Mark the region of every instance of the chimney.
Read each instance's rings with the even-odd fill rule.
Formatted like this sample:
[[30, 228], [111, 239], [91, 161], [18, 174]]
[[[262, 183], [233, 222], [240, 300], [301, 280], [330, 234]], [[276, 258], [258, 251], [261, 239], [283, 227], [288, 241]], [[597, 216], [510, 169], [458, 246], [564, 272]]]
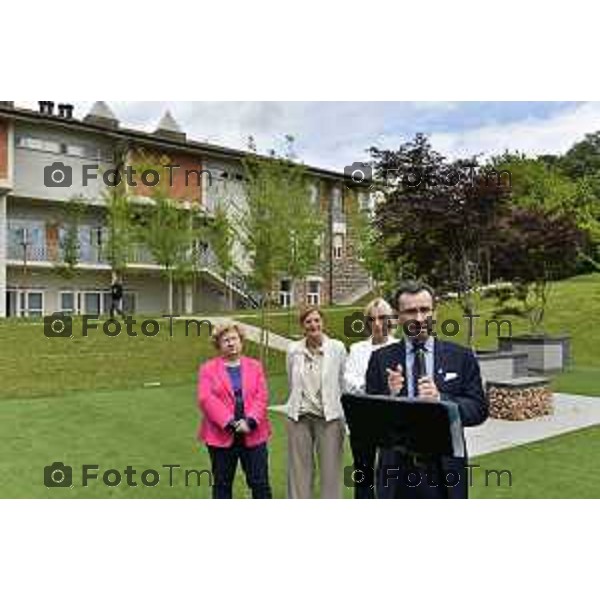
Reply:
[[38, 102], [39, 106], [39, 110], [40, 114], [47, 115], [53, 115], [55, 102], [51, 101], [40, 101]]
[[59, 104], [58, 107], [59, 112], [58, 116], [62, 118], [68, 119], [72, 119], [72, 115], [74, 107], [72, 104]]

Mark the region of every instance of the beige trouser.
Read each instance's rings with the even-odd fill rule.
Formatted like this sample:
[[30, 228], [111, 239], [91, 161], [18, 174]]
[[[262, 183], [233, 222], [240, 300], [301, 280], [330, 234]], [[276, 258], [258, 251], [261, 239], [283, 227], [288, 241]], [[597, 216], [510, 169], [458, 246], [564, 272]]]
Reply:
[[321, 498], [337, 499], [342, 497], [342, 475], [343, 447], [345, 432], [345, 427], [342, 420], [327, 421], [323, 418], [308, 416], [301, 416], [297, 422], [289, 418], [287, 422], [288, 440], [288, 498], [303, 499], [311, 498], [313, 489], [315, 468], [315, 454], [317, 455], [320, 474]]

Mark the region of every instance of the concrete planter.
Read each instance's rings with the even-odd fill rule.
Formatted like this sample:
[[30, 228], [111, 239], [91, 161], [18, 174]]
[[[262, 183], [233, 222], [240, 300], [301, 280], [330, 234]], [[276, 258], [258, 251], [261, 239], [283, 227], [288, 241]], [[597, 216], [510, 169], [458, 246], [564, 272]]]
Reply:
[[545, 335], [522, 335], [524, 336], [502, 337], [498, 338], [499, 351], [507, 351], [526, 352], [527, 358], [528, 369], [533, 372], [542, 373], [549, 373], [563, 371], [568, 364], [570, 357], [570, 335], [551, 336]]
[[495, 351], [477, 351], [477, 358], [480, 366], [481, 374], [484, 385], [487, 381], [494, 380], [505, 380], [527, 376], [528, 372], [528, 356], [526, 352], [520, 351]]

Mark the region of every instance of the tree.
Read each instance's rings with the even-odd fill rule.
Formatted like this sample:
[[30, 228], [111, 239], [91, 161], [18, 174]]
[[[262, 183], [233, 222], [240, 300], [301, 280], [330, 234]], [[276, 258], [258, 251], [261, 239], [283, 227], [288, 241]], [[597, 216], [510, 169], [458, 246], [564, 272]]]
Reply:
[[580, 249], [580, 258], [592, 265], [600, 254], [600, 159], [593, 155], [593, 150], [600, 141], [600, 134], [586, 136], [586, 141], [578, 143], [564, 156], [549, 162], [547, 157], [530, 158], [520, 155], [504, 155], [493, 159], [497, 167], [509, 170], [512, 176], [512, 201], [516, 206], [537, 208], [570, 218], [574, 218], [577, 225], [585, 234], [586, 244]]
[[[229, 276], [234, 266], [233, 253], [233, 247], [235, 240], [235, 230], [229, 216], [228, 209], [223, 203], [219, 202], [216, 206], [211, 220], [205, 228], [206, 238], [214, 254], [218, 264], [218, 272], [227, 285]], [[231, 285], [229, 285], [229, 309], [233, 310], [233, 298]]]
[[[315, 184], [310, 182], [305, 167], [296, 163], [291, 163], [295, 154], [290, 147], [285, 160], [291, 161], [286, 169], [289, 178], [286, 182], [283, 198], [285, 223], [281, 223], [286, 232], [284, 236], [287, 247], [287, 254], [284, 258], [286, 266], [283, 273], [291, 278], [292, 282], [305, 280], [312, 270], [318, 265], [320, 258], [320, 245], [326, 229], [326, 218], [320, 208], [318, 193], [315, 202], [311, 202], [310, 186]], [[288, 309], [288, 334], [291, 333], [293, 310], [290, 302]]]
[[[119, 175], [121, 182], [115, 186], [107, 187], [104, 193], [104, 200], [106, 207], [106, 222], [108, 237], [106, 248], [106, 256], [112, 268], [113, 273], [123, 273], [131, 260], [132, 245], [134, 244], [136, 232], [133, 220], [134, 213], [131, 196], [128, 192], [122, 177]], [[117, 151], [117, 173], [123, 169], [125, 151]]]
[[61, 276], [67, 279], [71, 279], [75, 274], [77, 264], [80, 262], [80, 228], [83, 216], [85, 212], [85, 205], [80, 198], [73, 197], [66, 202], [63, 208], [63, 214], [62, 223], [59, 229], [59, 251], [55, 267], [56, 272]]
[[536, 333], [543, 324], [551, 281], [572, 275], [578, 254], [585, 237], [578, 227], [574, 217], [570, 217], [557, 210], [551, 210], [538, 207], [513, 207], [508, 215], [504, 216], [498, 223], [498, 231], [493, 256], [495, 272], [504, 279], [513, 281], [516, 287], [516, 295], [529, 319], [531, 333]]
[[315, 239], [319, 234], [318, 220], [309, 204], [309, 197], [305, 167], [292, 159], [290, 153], [282, 157], [271, 151], [269, 156], [262, 156], [256, 153], [256, 147], [251, 137], [249, 145], [251, 151], [243, 160], [246, 202], [237, 219], [236, 228], [239, 232], [241, 244], [247, 253], [250, 267], [250, 285], [260, 294], [261, 328], [260, 353], [263, 360], [268, 356], [268, 314], [269, 300], [276, 283], [281, 276], [292, 271], [297, 275], [302, 273], [318, 258]]
[[[388, 260], [412, 267], [414, 276], [425, 278], [438, 289], [457, 291], [466, 314], [474, 314], [477, 290], [482, 278], [481, 262], [485, 253], [493, 244], [496, 222], [505, 208], [509, 194], [508, 184], [492, 166], [479, 165], [477, 157], [450, 162], [441, 154], [433, 150], [425, 135], [418, 134], [413, 141], [404, 144], [396, 151], [371, 148], [376, 179], [387, 188], [386, 199], [377, 209], [375, 222], [385, 243]], [[473, 344], [472, 333], [469, 329], [469, 344]]]
[[575, 179], [586, 176], [596, 175], [600, 173], [600, 131], [586, 134], [583, 140], [574, 144], [560, 159], [559, 163], [561, 168], [570, 178]]
[[138, 223], [136, 230], [137, 238], [147, 247], [158, 264], [164, 268], [164, 273], [168, 281], [168, 309], [170, 315], [173, 311], [173, 298], [174, 282], [184, 280], [189, 277], [190, 271], [191, 251], [194, 233], [190, 223], [190, 211], [180, 206], [173, 200], [168, 197], [162, 186], [155, 186], [152, 195], [152, 203], [146, 206], [136, 208]]

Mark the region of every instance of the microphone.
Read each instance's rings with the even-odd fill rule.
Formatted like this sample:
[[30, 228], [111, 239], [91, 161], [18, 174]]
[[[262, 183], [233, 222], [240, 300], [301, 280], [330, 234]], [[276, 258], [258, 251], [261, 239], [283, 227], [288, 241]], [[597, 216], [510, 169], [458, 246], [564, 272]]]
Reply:
[[415, 351], [415, 364], [417, 376], [417, 379], [428, 375], [427, 370], [426, 358], [425, 351], [422, 347], [418, 347]]

